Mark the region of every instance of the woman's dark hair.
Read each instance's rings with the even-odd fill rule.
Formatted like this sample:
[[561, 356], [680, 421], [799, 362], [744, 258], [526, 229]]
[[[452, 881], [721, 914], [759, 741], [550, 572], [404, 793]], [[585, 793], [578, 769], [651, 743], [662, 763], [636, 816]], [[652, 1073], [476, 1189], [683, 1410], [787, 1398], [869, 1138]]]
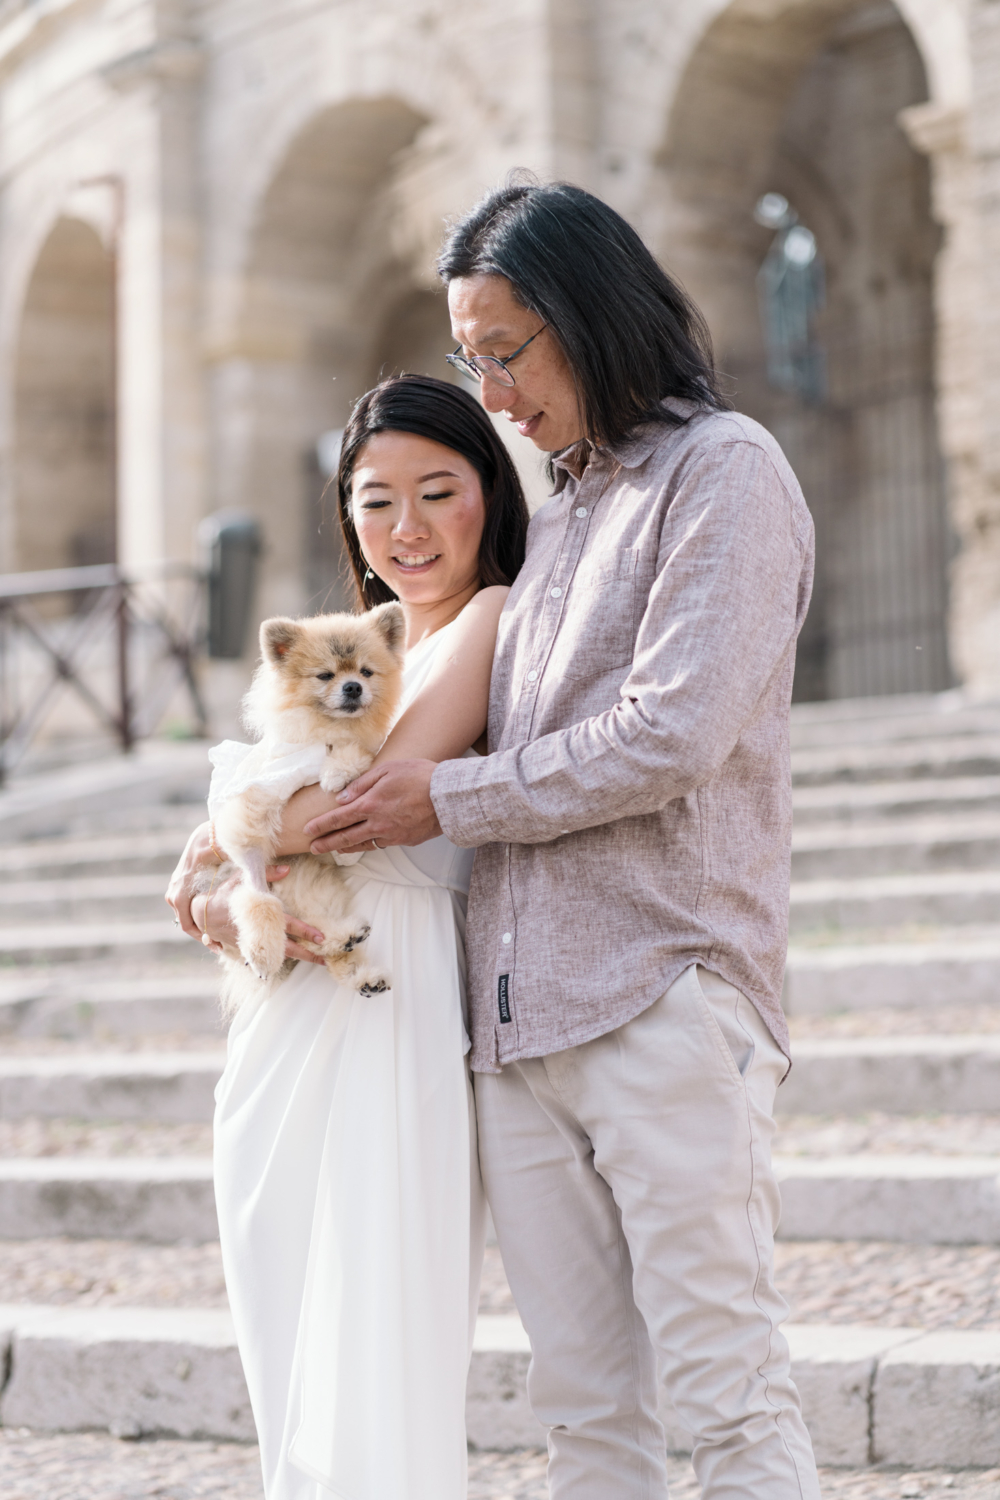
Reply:
[[502, 275], [510, 282], [519, 301], [547, 323], [561, 344], [575, 378], [586, 436], [602, 444], [617, 441], [639, 422], [658, 421], [676, 425], [683, 420], [659, 404], [665, 396], [681, 397], [715, 409], [727, 409], [714, 366], [711, 339], [703, 317], [680, 286], [667, 275], [633, 228], [607, 204], [579, 187], [565, 184], [510, 183], [488, 195], [451, 230], [437, 263], [443, 282], [478, 274]]
[[479, 569], [482, 586], [511, 584], [523, 564], [529, 515], [519, 479], [510, 456], [485, 411], [473, 397], [450, 383], [426, 376], [405, 374], [385, 380], [361, 397], [355, 405], [344, 432], [337, 476], [340, 518], [345, 544], [362, 607], [366, 609], [398, 597], [385, 582], [369, 570], [361, 550], [351, 511], [351, 483], [358, 456], [365, 443], [378, 432], [393, 431], [412, 433], [442, 444], [463, 456], [475, 469], [480, 478], [486, 509], [486, 518], [479, 551]]

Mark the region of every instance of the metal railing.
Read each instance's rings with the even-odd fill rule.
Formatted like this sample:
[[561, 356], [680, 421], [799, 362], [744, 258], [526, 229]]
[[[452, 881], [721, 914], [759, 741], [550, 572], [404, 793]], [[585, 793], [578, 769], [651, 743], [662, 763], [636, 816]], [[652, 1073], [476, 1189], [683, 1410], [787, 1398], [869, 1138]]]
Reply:
[[168, 565], [145, 577], [127, 576], [115, 564], [0, 575], [0, 783], [19, 763], [52, 714], [61, 695], [71, 693], [103, 731], [111, 733], [124, 751], [155, 731], [179, 687], [189, 702], [192, 733], [207, 733], [207, 718], [196, 675], [196, 660], [205, 648], [205, 576], [192, 566]]

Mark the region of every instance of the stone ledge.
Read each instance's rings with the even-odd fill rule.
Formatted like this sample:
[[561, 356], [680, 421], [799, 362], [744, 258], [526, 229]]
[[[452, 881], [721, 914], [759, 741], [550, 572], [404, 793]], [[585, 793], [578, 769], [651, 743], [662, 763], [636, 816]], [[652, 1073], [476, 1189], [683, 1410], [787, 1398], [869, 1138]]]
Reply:
[[[224, 1311], [0, 1306], [0, 1350], [9, 1350], [11, 1374], [0, 1401], [0, 1424], [44, 1430], [108, 1429], [124, 1436], [166, 1435], [252, 1441], [254, 1430], [229, 1314]], [[996, 1464], [1000, 1461], [1000, 1334], [967, 1332], [925, 1334], [921, 1330], [822, 1325], [786, 1325], [794, 1372], [820, 1464], [862, 1467], [874, 1461], [905, 1465]], [[477, 1323], [469, 1382], [468, 1419], [470, 1443], [479, 1448], [510, 1449], [542, 1446], [545, 1433], [529, 1409], [524, 1385], [531, 1350], [517, 1316], [483, 1316]], [[672, 1451], [688, 1451], [691, 1440], [670, 1411], [663, 1411]]]
[[1000, 1159], [993, 1157], [953, 1157], [901, 1154], [893, 1155], [865, 1155], [822, 1158], [776, 1156], [773, 1160], [782, 1202], [779, 1236], [782, 1240], [866, 1239], [923, 1244], [1000, 1244]]

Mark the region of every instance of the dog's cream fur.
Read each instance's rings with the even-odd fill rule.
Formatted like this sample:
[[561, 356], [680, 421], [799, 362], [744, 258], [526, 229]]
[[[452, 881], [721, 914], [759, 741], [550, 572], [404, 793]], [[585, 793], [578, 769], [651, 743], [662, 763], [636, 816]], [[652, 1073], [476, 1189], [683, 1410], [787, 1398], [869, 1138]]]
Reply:
[[[279, 746], [321, 744], [326, 747], [319, 785], [334, 793], [367, 770], [390, 729], [402, 687], [404, 623], [402, 607], [392, 602], [359, 616], [339, 614], [300, 619], [275, 618], [263, 622], [260, 633], [262, 660], [244, 704], [245, 722], [262, 738]], [[369, 994], [387, 989], [389, 979], [360, 965], [358, 950], [370, 929], [350, 913], [350, 895], [341, 869], [326, 856], [293, 855], [289, 875], [272, 889], [266, 883], [264, 870], [276, 857], [285, 799], [262, 787], [251, 786], [225, 803], [215, 819], [215, 837], [233, 865], [213, 872], [221, 880], [236, 865], [242, 876], [229, 901], [239, 935], [239, 952], [228, 947], [221, 958], [227, 973], [222, 1003], [230, 1014], [246, 999], [285, 976], [294, 965], [285, 960], [286, 913], [322, 930], [325, 942], [301, 944], [324, 957], [329, 971], [339, 980]]]

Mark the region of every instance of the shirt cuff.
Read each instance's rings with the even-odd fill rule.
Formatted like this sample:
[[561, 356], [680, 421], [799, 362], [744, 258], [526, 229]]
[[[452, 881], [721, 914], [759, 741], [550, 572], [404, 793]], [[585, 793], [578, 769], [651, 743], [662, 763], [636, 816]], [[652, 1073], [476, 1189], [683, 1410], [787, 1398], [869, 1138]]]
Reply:
[[481, 804], [477, 784], [486, 763], [486, 758], [441, 761], [433, 772], [430, 789], [430, 796], [443, 833], [456, 846], [473, 848], [497, 840]]

